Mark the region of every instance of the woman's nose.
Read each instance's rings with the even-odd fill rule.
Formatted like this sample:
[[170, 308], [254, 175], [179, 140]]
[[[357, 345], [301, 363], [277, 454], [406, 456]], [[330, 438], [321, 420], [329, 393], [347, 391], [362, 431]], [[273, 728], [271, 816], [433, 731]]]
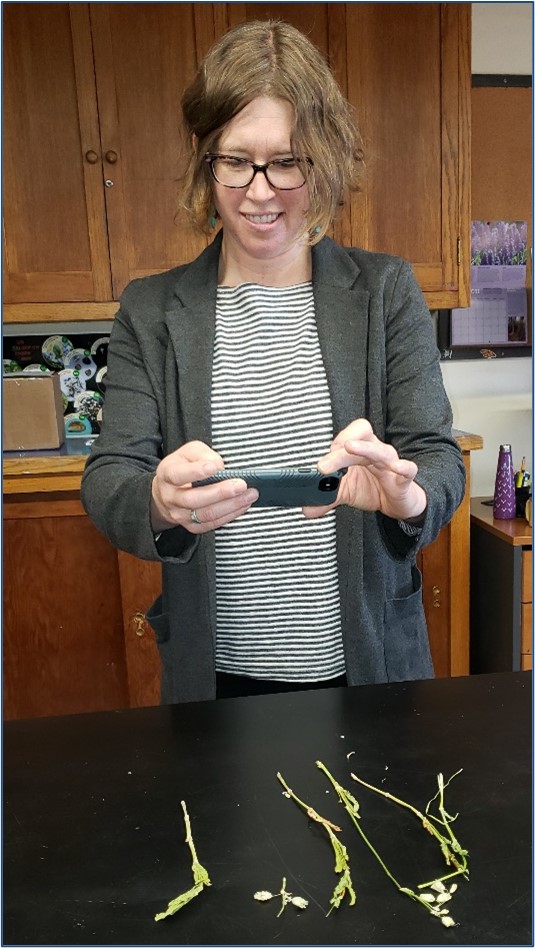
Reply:
[[262, 171], [257, 171], [247, 188], [247, 196], [259, 200], [267, 200], [275, 193], [275, 189], [270, 184], [264, 172]]

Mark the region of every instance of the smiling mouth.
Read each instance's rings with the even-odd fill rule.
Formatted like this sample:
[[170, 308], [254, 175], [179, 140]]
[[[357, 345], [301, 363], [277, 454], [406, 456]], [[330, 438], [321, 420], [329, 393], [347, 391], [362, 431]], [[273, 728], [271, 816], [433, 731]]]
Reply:
[[280, 211], [275, 213], [255, 214], [244, 214], [246, 219], [254, 224], [269, 224], [274, 222], [280, 215]]

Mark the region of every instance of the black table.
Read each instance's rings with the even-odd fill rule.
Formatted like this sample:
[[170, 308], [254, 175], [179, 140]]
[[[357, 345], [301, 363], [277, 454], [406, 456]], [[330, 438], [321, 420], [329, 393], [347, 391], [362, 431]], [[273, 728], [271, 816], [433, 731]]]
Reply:
[[[531, 715], [531, 672], [518, 672], [422, 682], [326, 690], [175, 706], [13, 722], [4, 727], [4, 945], [532, 945]], [[314, 765], [320, 758], [339, 781], [360, 799], [363, 826], [387, 864], [404, 885], [414, 885], [445, 871], [438, 849], [414, 817], [351, 780], [350, 771], [422, 808], [436, 790], [436, 775], [463, 770], [447, 790], [446, 809], [459, 814], [454, 831], [470, 854], [471, 880], [461, 881], [450, 908], [458, 926], [449, 929], [395, 889], [359, 837], [324, 775]], [[283, 794], [275, 773], [280, 770], [297, 795], [342, 827], [342, 840], [348, 848], [358, 901], [354, 908], [345, 903], [326, 918], [334, 882], [332, 850], [324, 830]], [[180, 802], [186, 800], [199, 859], [209, 871], [213, 885], [173, 917], [156, 923], [153, 916], [193, 882]], [[278, 919], [279, 902], [258, 903], [251, 897], [259, 888], [277, 892], [284, 876], [289, 890], [310, 902], [301, 913], [290, 904]]]

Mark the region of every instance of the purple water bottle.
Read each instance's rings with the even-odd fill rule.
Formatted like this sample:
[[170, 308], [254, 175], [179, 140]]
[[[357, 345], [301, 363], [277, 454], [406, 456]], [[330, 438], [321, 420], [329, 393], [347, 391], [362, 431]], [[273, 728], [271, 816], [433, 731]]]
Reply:
[[514, 519], [516, 515], [516, 500], [513, 465], [511, 449], [511, 445], [507, 444], [500, 445], [496, 476], [493, 505], [493, 516], [497, 519]]

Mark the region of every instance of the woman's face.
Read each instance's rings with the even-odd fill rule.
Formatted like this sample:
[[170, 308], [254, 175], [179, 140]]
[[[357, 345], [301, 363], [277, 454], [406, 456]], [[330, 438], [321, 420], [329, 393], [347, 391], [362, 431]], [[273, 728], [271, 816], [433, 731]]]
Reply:
[[[213, 181], [214, 202], [223, 224], [225, 248], [238, 258], [253, 258], [259, 261], [280, 260], [282, 256], [286, 262], [308, 250], [307, 234], [297, 240], [308, 205], [308, 188], [306, 184], [296, 190], [277, 190], [271, 186], [262, 172], [258, 172], [248, 186], [238, 189], [228, 188]], [[291, 137], [294, 121], [293, 107], [286, 100], [258, 96], [230, 121], [219, 138], [217, 153], [249, 159], [256, 164], [264, 164], [272, 160], [291, 157]]]

